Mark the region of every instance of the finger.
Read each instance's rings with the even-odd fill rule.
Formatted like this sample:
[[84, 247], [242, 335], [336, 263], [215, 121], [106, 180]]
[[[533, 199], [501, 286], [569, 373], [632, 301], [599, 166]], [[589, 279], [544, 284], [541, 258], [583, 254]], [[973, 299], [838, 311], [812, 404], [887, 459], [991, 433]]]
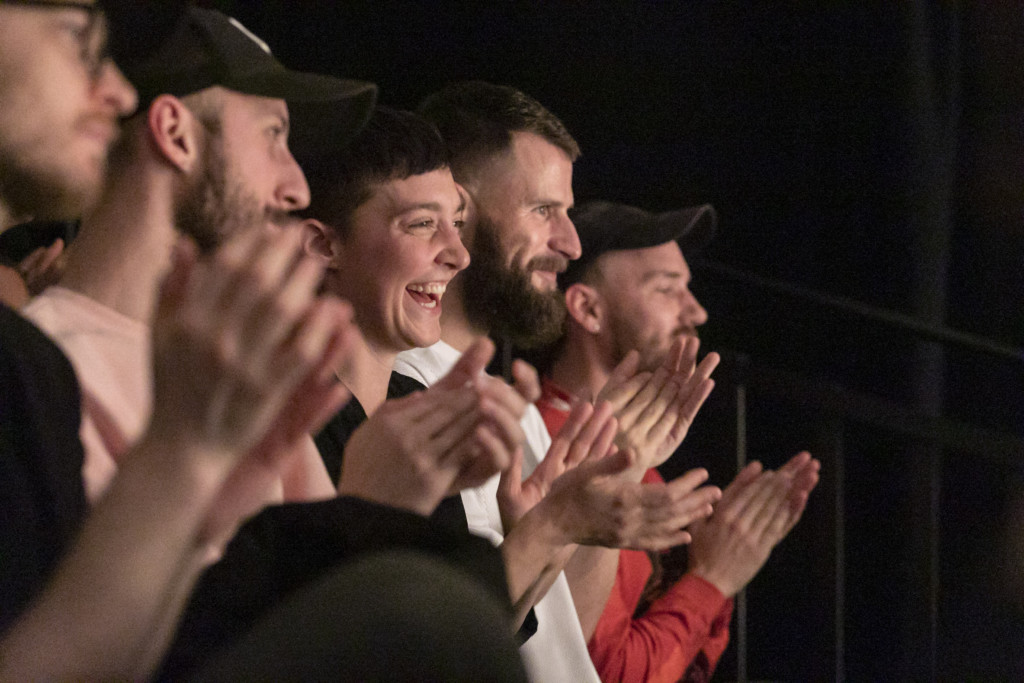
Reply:
[[445, 376], [433, 385], [451, 389], [460, 387], [471, 381], [482, 373], [493, 356], [495, 348], [493, 342], [483, 336], [472, 344], [461, 356], [458, 361]]
[[708, 471], [703, 468], [695, 468], [674, 479], [665, 485], [667, 491], [672, 497], [677, 499], [692, 491], [705, 482], [708, 478]]
[[[658, 368], [648, 380], [632, 398], [627, 402], [625, 406], [615, 411], [621, 430], [625, 432], [631, 430], [638, 421], [640, 416], [649, 405], [656, 400], [671, 376], [665, 368]], [[673, 387], [676, 391], [679, 387]]]
[[676, 377], [670, 374], [652, 401], [642, 409], [637, 418], [636, 425], [648, 433], [664, 418], [669, 418], [671, 425], [675, 420], [675, 411], [670, 409], [675, 402], [683, 386], [683, 381], [676, 381]]
[[[603, 434], [609, 421], [614, 421], [611, 404], [604, 401], [599, 404], [571, 444], [566, 461], [567, 467], [574, 467], [589, 457], [597, 439]], [[607, 444], [601, 450], [602, 454], [607, 452]]]
[[815, 488], [820, 479], [820, 462], [816, 460], [812, 460], [798, 473], [794, 479], [794, 488], [803, 491], [808, 494]]
[[520, 359], [516, 359], [512, 365], [512, 370], [513, 386], [516, 390], [527, 402], [532, 403], [538, 400], [541, 395], [540, 383], [536, 369], [531, 365]]
[[668, 372], [674, 374], [682, 369], [688, 375], [692, 368], [695, 357], [696, 351], [693, 351], [693, 357], [688, 364], [686, 360], [687, 352], [691, 347], [690, 341], [698, 339], [691, 335], [685, 335], [674, 340], [662, 365]]
[[460, 443], [470, 437], [481, 417], [480, 413], [476, 410], [477, 398], [474, 391], [464, 390], [457, 392], [449, 392], [443, 399], [443, 404], [432, 401], [425, 401], [431, 409], [430, 413], [421, 419], [417, 425], [424, 430], [426, 436], [424, 442], [430, 452], [436, 453], [439, 460], [445, 461], [444, 455], [450, 452]]
[[778, 470], [781, 473], [794, 476], [798, 473], [809, 463], [812, 458], [808, 451], [801, 451], [795, 455]]
[[489, 397], [485, 396], [480, 399], [479, 408], [485, 422], [493, 426], [493, 433], [504, 442], [509, 452], [525, 442], [525, 435], [520, 424], [520, 417], [509, 412], [506, 408]]
[[727, 506], [738, 494], [743, 489], [758, 478], [764, 468], [759, 461], [752, 461], [744, 467], [723, 491], [723, 496], [719, 503], [718, 508], [721, 509]]
[[[790, 504], [793, 499], [792, 480], [781, 475], [776, 477], [770, 489], [771, 493], [750, 525], [752, 537], [763, 543], [774, 545], [781, 538], [778, 534], [780, 529], [784, 529], [789, 526], [790, 514]], [[796, 497], [806, 499], [803, 494], [797, 492]], [[777, 525], [779, 529], [772, 529]]]
[[632, 349], [612, 372], [594, 402], [606, 400], [613, 404], [613, 408], [617, 411], [624, 407], [633, 396], [639, 391], [650, 376], [650, 372], [638, 372], [639, 362], [639, 353]]
[[[272, 334], [281, 320], [286, 328], [300, 312], [286, 306], [294, 301], [296, 295], [301, 296], [300, 305], [308, 301], [323, 269], [323, 260], [303, 254], [300, 230], [277, 230], [270, 231], [248, 255], [248, 260], [239, 266], [236, 273], [225, 285], [217, 304], [226, 321], [237, 320], [242, 326], [242, 345], [275, 345], [277, 340], [264, 340], [265, 335]], [[254, 319], [258, 321], [255, 334], [250, 334]], [[285, 289], [293, 295], [287, 299], [281, 297]], [[315, 285], [299, 289], [312, 279]], [[299, 267], [303, 261], [307, 262], [304, 267]]]
[[615, 453], [614, 439], [618, 430], [617, 422], [614, 417], [610, 417], [605, 423], [597, 438], [584, 459], [583, 462], [606, 457]]
[[[461, 488], [468, 488], [482, 485], [496, 473], [508, 468], [514, 454], [518, 452], [521, 459], [522, 453], [521, 446], [509, 450], [504, 441], [496, 436], [493, 431], [485, 425], [479, 425], [474, 434], [474, 439], [480, 445], [475, 456], [461, 473], [458, 479]], [[521, 478], [521, 463], [518, 474]]]
[[[522, 486], [523, 453], [522, 448], [517, 448], [511, 454], [509, 466], [502, 471], [498, 483], [498, 495], [508, 498], [514, 498], [518, 496]], [[464, 465], [468, 469], [473, 463], [469, 461]], [[485, 427], [482, 431], [486, 431]], [[480, 446], [484, 446], [481, 442]]]
[[744, 506], [740, 511], [737, 518], [744, 529], [748, 529], [754, 538], [759, 538], [763, 532], [769, 520], [781, 506], [785, 505], [787, 494], [791, 481], [775, 472], [765, 471], [757, 482], [748, 487], [750, 494]]
[[339, 332], [338, 308], [332, 299], [316, 299], [314, 304], [292, 327], [283, 341], [269, 353], [253, 354], [252, 358], [244, 360], [248, 372], [253, 376], [280, 390], [315, 369], [322, 375], [326, 357], [334, 351]]
[[499, 378], [484, 374], [478, 374], [473, 380], [474, 385], [482, 398], [487, 398], [519, 419], [523, 417], [529, 405], [521, 395], [512, 387]]
[[680, 390], [672, 404], [665, 412], [664, 417], [651, 429], [651, 439], [656, 443], [667, 443], [665, 450], [671, 453], [675, 451], [685, 438], [697, 414], [714, 388], [714, 380], [706, 379], [697, 385]]
[[587, 401], [578, 401], [572, 407], [566, 421], [553, 440], [548, 452], [541, 465], [553, 458], [559, 462], [564, 462], [569, 452], [571, 445], [593, 413], [593, 406]]
[[[279, 344], [296, 320], [304, 314], [311, 304], [323, 274], [323, 266], [320, 260], [294, 252], [298, 260], [294, 265], [276, 261], [262, 277], [267, 279], [268, 286], [277, 287], [277, 292], [263, 298], [253, 309], [243, 329], [243, 343], [251, 346], [253, 354], [268, 353]], [[270, 285], [270, 280], [284, 276], [284, 268], [290, 268], [292, 273], [279, 285]], [[280, 273], [269, 273], [271, 267], [282, 269]]]
[[204, 256], [202, 260], [206, 266], [203, 270], [203, 279], [194, 284], [190, 295], [202, 309], [213, 311], [222, 316], [227, 312], [228, 302], [237, 298], [237, 290], [242, 289], [249, 290], [250, 297], [256, 293], [251, 291], [251, 283], [239, 287], [238, 280], [243, 277], [246, 265], [251, 262], [258, 250], [264, 248], [271, 235], [268, 230], [253, 229], [241, 231], [210, 254]]

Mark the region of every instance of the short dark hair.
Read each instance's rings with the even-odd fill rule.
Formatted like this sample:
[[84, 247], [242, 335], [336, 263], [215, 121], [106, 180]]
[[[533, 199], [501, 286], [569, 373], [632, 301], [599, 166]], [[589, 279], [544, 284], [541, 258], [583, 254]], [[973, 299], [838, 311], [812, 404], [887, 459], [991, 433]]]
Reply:
[[513, 132], [529, 132], [537, 135], [564, 151], [573, 162], [580, 156], [580, 147], [560, 120], [536, 100], [515, 88], [478, 81], [465, 81], [451, 84], [423, 100], [416, 111], [436, 125], [448, 147], [453, 173], [460, 182], [477, 170], [481, 164], [495, 155], [505, 152], [511, 145]]
[[310, 206], [298, 213], [304, 217], [317, 219], [334, 228], [342, 238], [347, 234], [351, 214], [372, 196], [373, 185], [397, 179], [402, 179], [449, 167], [447, 149], [437, 129], [423, 118], [411, 112], [382, 107], [378, 107], [360, 133], [341, 151], [304, 161], [303, 165], [310, 188], [311, 200]]

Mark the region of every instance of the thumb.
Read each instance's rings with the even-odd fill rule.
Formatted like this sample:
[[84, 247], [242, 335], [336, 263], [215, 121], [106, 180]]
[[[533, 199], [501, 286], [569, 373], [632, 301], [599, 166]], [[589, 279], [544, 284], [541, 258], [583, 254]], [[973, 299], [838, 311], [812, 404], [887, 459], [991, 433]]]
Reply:
[[500, 474], [498, 485], [498, 494], [507, 496], [514, 495], [521, 489], [522, 480], [523, 450], [521, 446], [515, 449], [512, 455], [510, 465], [504, 470]]
[[484, 370], [493, 356], [495, 349], [493, 342], [484, 337], [474, 342], [462, 355], [458, 361], [444, 377], [435, 384], [444, 388], [455, 389], [460, 388], [472, 380]]

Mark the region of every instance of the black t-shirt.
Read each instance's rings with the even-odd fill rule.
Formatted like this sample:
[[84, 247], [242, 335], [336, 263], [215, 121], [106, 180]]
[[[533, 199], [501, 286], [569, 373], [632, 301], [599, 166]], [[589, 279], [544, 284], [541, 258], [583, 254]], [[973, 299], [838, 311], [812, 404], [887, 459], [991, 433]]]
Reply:
[[[344, 448], [355, 429], [367, 420], [367, 415], [358, 400], [353, 396], [325, 425], [315, 437], [315, 442], [331, 479], [336, 484], [340, 477]], [[390, 378], [386, 396], [388, 400], [404, 397], [426, 388], [423, 384], [412, 378], [393, 372]]]
[[83, 451], [79, 438], [80, 414], [80, 392], [72, 367], [60, 351], [42, 332], [11, 309], [0, 304], [0, 632], [5, 631], [41, 588], [67, 549], [86, 514], [87, 508], [82, 480]]

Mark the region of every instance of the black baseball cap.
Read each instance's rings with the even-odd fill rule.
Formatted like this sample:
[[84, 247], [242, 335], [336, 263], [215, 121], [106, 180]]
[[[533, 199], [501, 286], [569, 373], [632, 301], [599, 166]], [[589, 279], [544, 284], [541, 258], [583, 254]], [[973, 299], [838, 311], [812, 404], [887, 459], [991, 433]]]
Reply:
[[581, 279], [588, 268], [599, 256], [610, 251], [640, 249], [657, 246], [675, 240], [684, 253], [691, 254], [708, 243], [713, 236], [717, 223], [717, 215], [713, 206], [707, 204], [658, 213], [627, 205], [605, 201], [591, 201], [570, 210], [570, 216], [578, 233], [582, 249], [581, 258], [571, 261], [566, 271], [558, 276], [559, 287], [564, 290]]
[[[293, 149], [316, 149], [345, 143], [364, 126], [376, 103], [377, 89], [373, 83], [289, 70], [273, 56], [268, 45], [236, 20], [218, 11], [166, 0], [152, 4], [163, 8], [159, 15], [152, 14], [151, 3], [122, 3], [108, 1], [101, 4], [111, 21], [112, 37], [116, 38], [115, 61], [138, 91], [140, 108], [146, 107], [159, 95], [168, 94], [181, 97], [216, 85], [245, 94], [283, 99], [288, 103], [293, 122], [290, 143]], [[147, 42], [159, 44], [147, 50], [142, 49]]]

